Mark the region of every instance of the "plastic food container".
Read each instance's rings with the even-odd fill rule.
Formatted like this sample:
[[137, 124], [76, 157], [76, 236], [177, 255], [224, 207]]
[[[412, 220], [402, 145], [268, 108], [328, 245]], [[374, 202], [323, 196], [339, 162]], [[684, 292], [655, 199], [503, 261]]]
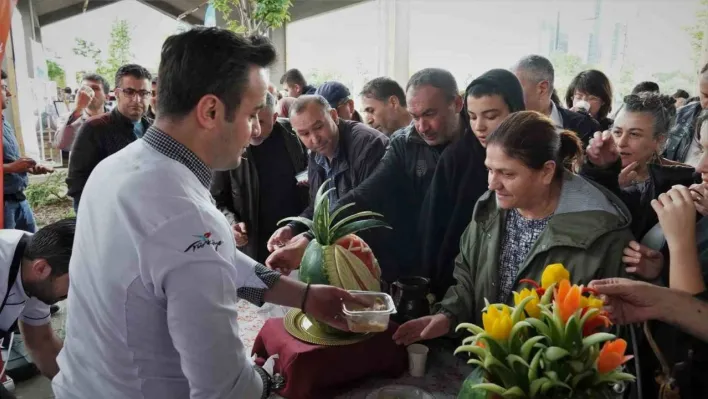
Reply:
[[360, 333], [369, 333], [386, 331], [388, 327], [390, 315], [396, 313], [396, 309], [391, 296], [385, 293], [362, 291], [349, 291], [352, 295], [371, 300], [372, 306], [368, 307], [364, 307], [348, 308], [346, 304], [343, 305], [343, 312], [347, 321], [349, 329], [353, 332]]

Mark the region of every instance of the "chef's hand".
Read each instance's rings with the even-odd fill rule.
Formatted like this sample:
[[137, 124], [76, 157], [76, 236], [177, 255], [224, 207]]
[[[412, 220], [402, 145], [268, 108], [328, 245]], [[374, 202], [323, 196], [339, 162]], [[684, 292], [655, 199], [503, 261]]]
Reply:
[[663, 294], [668, 289], [644, 282], [622, 278], [610, 278], [607, 279], [591, 281], [588, 287], [593, 289], [605, 298], [605, 304], [604, 309], [608, 312], [613, 323], [626, 324], [641, 322], [658, 318]]
[[37, 175], [50, 174], [54, 172], [53, 168], [48, 166], [37, 164], [28, 171], [31, 174]]
[[393, 335], [393, 339], [397, 344], [406, 346], [421, 340], [427, 340], [443, 336], [449, 332], [450, 328], [450, 320], [445, 314], [438, 314], [430, 316], [425, 316], [417, 319], [411, 320], [401, 325]]
[[606, 167], [616, 162], [619, 157], [616, 145], [609, 130], [602, 132], [596, 132], [592, 138], [591, 138], [586, 150], [587, 157], [590, 162], [597, 167]]
[[36, 166], [36, 161], [30, 158], [22, 157], [4, 166], [4, 173], [25, 173], [29, 171]]
[[242, 247], [248, 244], [248, 238], [247, 231], [245, 223], [241, 222], [240, 223], [236, 223], [232, 225], [232, 229], [237, 247]]
[[269, 239], [267, 243], [267, 248], [269, 252], [272, 252], [288, 243], [293, 237], [294, 232], [290, 226], [285, 226], [275, 231]]
[[708, 190], [704, 184], [700, 183], [691, 185], [689, 189], [693, 198], [695, 207], [698, 212], [703, 216], [708, 216]]
[[265, 262], [266, 266], [279, 272], [284, 275], [289, 275], [290, 271], [297, 269], [300, 267], [301, 260], [310, 241], [303, 233], [296, 236], [289, 241], [286, 245], [279, 247], [272, 253], [268, 257]]
[[635, 274], [647, 281], [655, 280], [660, 274], [663, 267], [663, 255], [658, 251], [654, 250], [635, 241], [631, 241], [623, 252], [622, 262], [625, 263], [627, 273]]
[[365, 306], [371, 305], [363, 298], [355, 297], [347, 291], [337, 287], [326, 285], [311, 285], [305, 302], [303, 312], [317, 320], [325, 323], [340, 330], [349, 331], [343, 312], [343, 304], [347, 304], [347, 308], [358, 305]]

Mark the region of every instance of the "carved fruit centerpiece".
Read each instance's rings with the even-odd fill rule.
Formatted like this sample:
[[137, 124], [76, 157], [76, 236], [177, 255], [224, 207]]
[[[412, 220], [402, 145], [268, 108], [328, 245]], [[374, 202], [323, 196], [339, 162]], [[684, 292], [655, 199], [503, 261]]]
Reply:
[[[381, 227], [391, 228], [383, 221], [374, 217], [384, 217], [381, 214], [369, 211], [364, 211], [336, 220], [343, 211], [355, 205], [351, 203], [342, 206], [332, 213], [330, 209], [329, 192], [335, 188], [325, 189], [331, 180], [326, 180], [319, 188], [316, 195], [312, 220], [301, 217], [291, 217], [283, 219], [279, 223], [291, 221], [305, 225], [314, 238], [309, 244], [301, 261], [298, 278], [305, 283], [333, 285], [348, 290], [380, 291], [381, 269], [370, 247], [354, 233], [367, 229]], [[330, 327], [318, 322], [320, 328], [328, 332], [335, 332]]]

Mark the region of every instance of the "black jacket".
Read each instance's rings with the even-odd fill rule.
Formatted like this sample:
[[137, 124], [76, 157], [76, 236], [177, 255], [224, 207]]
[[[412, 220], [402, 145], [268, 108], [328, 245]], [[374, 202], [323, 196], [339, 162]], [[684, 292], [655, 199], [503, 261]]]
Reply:
[[[339, 133], [339, 146], [345, 158], [345, 165], [338, 171], [343, 172], [337, 175], [334, 182], [334, 186], [338, 192], [340, 198], [362, 183], [374, 171], [384, 155], [389, 144], [389, 138], [378, 131], [358, 122], [339, 119], [338, 123]], [[326, 172], [315, 160], [316, 154], [310, 151], [308, 165], [308, 178], [310, 197], [310, 204], [300, 216], [311, 219], [313, 215], [315, 195], [326, 179]], [[297, 231], [303, 231], [303, 226], [291, 222], [290, 226]]]
[[651, 201], [677, 184], [688, 186], [701, 181], [700, 175], [696, 174], [694, 168], [679, 165], [673, 166], [654, 164], [649, 164], [649, 178], [643, 190], [635, 186], [620, 189], [618, 179], [621, 168], [621, 161], [618, 161], [609, 168], [598, 168], [587, 162], [581, 167], [580, 174], [607, 188], [620, 197], [630, 210], [632, 217], [631, 229], [634, 236], [640, 240], [652, 227], [658, 223], [658, 218], [651, 205]]
[[[346, 214], [364, 210], [369, 210], [382, 213], [386, 221], [392, 226], [393, 230], [378, 229], [362, 232], [362, 237], [371, 247], [381, 266], [383, 279], [390, 282], [403, 276], [415, 274], [419, 271], [419, 252], [418, 223], [422, 204], [431, 182], [438, 162], [443, 151], [448, 145], [431, 146], [426, 143], [412, 124], [392, 134], [390, 147], [371, 177], [339, 200], [338, 206], [353, 203], [357, 205], [348, 209]], [[470, 126], [462, 121], [463, 128]]]
[[676, 117], [676, 122], [669, 132], [666, 148], [663, 156], [673, 161], [681, 162], [685, 162], [691, 143], [695, 136], [697, 118], [702, 109], [700, 102], [686, 105], [678, 109]]
[[[262, 243], [258, 242], [260, 228], [259, 223], [259, 206], [260, 184], [255, 163], [251, 161], [251, 148], [249, 145], [240, 166], [233, 170], [215, 172], [210, 190], [218, 208], [226, 217], [230, 224], [242, 222], [246, 224], [249, 238], [248, 244], [240, 250], [252, 258], [257, 260], [259, 247]], [[299, 172], [307, 168], [307, 151], [299, 139], [290, 129], [290, 125], [287, 119], [278, 119], [273, 128], [271, 135], [283, 135], [286, 148], [295, 171]], [[302, 203], [302, 210], [308, 203], [307, 189], [303, 187], [303, 196], [299, 199]]]
[[575, 132], [583, 142], [586, 147], [594, 134], [594, 133], [602, 129], [599, 123], [593, 118], [586, 114], [576, 112], [557, 106], [558, 111], [563, 121], [563, 128]]
[[[133, 131], [133, 122], [121, 114], [116, 107], [110, 112], [87, 119], [78, 132], [71, 151], [69, 164], [68, 175], [66, 181], [68, 188], [68, 195], [74, 198], [77, 206], [84, 187], [92, 171], [102, 160], [124, 148], [137, 139]], [[141, 121], [145, 132], [151, 126], [152, 120], [144, 116]]]

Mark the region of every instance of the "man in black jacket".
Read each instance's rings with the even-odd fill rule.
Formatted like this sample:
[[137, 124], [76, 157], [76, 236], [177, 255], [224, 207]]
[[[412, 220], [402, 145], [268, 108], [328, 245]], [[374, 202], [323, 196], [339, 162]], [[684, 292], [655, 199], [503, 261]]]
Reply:
[[700, 113], [704, 110], [708, 110], [708, 63], [700, 70], [699, 87], [699, 102], [689, 104], [684, 106], [677, 110], [676, 123], [669, 133], [664, 157], [676, 162], [686, 163], [694, 167], [698, 164], [701, 152], [696, 139], [697, 128], [700, 129], [696, 122]]
[[537, 55], [530, 55], [523, 58], [510, 69], [517, 77], [523, 88], [526, 110], [539, 112], [551, 118], [558, 129], [566, 129], [575, 132], [586, 146], [595, 132], [601, 130], [600, 124], [590, 116], [568, 110], [556, 105], [551, 99], [554, 87], [554, 67], [547, 58]]
[[116, 73], [115, 85], [116, 89], [117, 105], [111, 112], [90, 118], [80, 128], [71, 151], [68, 175], [66, 181], [68, 188], [68, 195], [74, 199], [74, 209], [77, 210], [83, 189], [91, 173], [98, 163], [109, 156], [119, 151], [143, 135], [150, 125], [152, 121], [144, 116], [151, 96], [151, 75], [149, 71], [141, 66], [134, 64], [128, 64], [120, 67]]
[[[340, 119], [336, 110], [332, 108], [326, 99], [318, 95], [299, 96], [290, 109], [290, 120], [293, 128], [304, 145], [310, 151], [308, 165], [308, 180], [310, 195], [310, 204], [300, 216], [311, 219], [313, 215], [314, 198], [320, 186], [329, 179], [328, 188], [336, 188], [329, 193], [330, 204], [334, 204], [352, 189], [361, 185], [379, 164], [389, 144], [388, 137], [362, 123]], [[275, 231], [268, 242], [268, 247], [270, 251], [289, 241], [294, 235], [302, 232], [301, 227], [292, 223]]]
[[231, 223], [237, 245], [241, 251], [259, 262], [264, 263], [269, 253], [266, 248], [267, 241], [277, 228], [277, 222], [286, 217], [301, 213], [308, 204], [307, 188], [297, 184], [296, 175], [307, 169], [307, 152], [298, 138], [291, 130], [289, 121], [285, 119], [278, 119], [275, 110], [276, 100], [272, 94], [267, 92], [265, 106], [258, 114], [259, 124], [254, 124], [249, 146], [246, 150], [240, 166], [232, 170], [215, 172], [211, 187], [211, 192], [217, 206]]
[[[364, 232], [363, 237], [372, 248], [381, 265], [384, 280], [391, 281], [418, 270], [419, 252], [415, 247], [419, 241], [417, 229], [422, 202], [428, 190], [438, 161], [443, 151], [449, 144], [468, 132], [469, 125], [461, 113], [463, 104], [455, 79], [449, 71], [435, 68], [428, 68], [415, 73], [410, 79], [406, 87], [407, 107], [414, 123], [393, 134], [390, 147], [376, 171], [364, 182], [339, 200], [338, 206], [353, 203], [357, 204], [346, 211], [371, 210], [381, 213], [394, 229]], [[289, 244], [270, 255], [267, 266], [283, 269], [297, 268], [308, 241], [306, 236], [299, 236]]]

